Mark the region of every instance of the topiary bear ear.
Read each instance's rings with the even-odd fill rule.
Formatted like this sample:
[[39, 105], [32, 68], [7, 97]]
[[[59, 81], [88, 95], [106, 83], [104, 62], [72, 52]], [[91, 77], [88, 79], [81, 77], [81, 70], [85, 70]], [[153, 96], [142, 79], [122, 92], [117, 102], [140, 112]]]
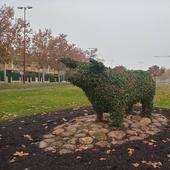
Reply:
[[73, 69], [77, 67], [79, 64], [80, 66], [80, 62], [77, 61], [70, 58], [67, 58], [63, 57], [59, 59], [59, 61], [66, 65], [68, 67]]
[[92, 58], [90, 58], [91, 67], [90, 68], [92, 72], [99, 73], [103, 72], [105, 69], [106, 68], [103, 63], [96, 60]]

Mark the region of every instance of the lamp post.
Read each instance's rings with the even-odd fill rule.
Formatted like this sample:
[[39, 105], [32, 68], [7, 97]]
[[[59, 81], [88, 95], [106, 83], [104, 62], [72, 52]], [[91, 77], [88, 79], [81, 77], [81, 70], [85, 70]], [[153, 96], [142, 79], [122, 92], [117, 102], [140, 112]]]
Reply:
[[17, 7], [18, 9], [23, 10], [24, 10], [24, 43], [23, 47], [24, 45], [23, 50], [24, 59], [23, 62], [23, 68], [24, 66], [23, 71], [23, 82], [25, 85], [25, 78], [26, 78], [25, 74], [26, 60], [26, 51], [25, 53], [26, 49], [25, 51], [26, 46], [25, 35], [26, 30], [25, 32], [26, 28], [26, 10], [28, 9], [32, 9], [32, 7], [30, 6], [26, 6], [28, 7]]
[[96, 54], [94, 53], [96, 53], [98, 49], [96, 48], [88, 48], [88, 49], [90, 52], [90, 58], [95, 58]]

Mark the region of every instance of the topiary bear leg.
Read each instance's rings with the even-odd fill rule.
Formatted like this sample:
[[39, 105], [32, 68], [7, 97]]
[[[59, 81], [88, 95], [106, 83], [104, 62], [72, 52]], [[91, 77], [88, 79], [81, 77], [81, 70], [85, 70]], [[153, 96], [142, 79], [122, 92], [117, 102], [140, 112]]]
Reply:
[[153, 99], [149, 99], [151, 100], [146, 100], [142, 101], [142, 115], [145, 116], [151, 116], [151, 115], [153, 108]]
[[126, 108], [125, 113], [126, 111], [126, 114], [132, 113], [133, 109], [133, 104], [129, 104]]
[[119, 109], [121, 110], [113, 110], [110, 112], [110, 116], [113, 126], [119, 127], [121, 122], [123, 118], [123, 115], [124, 109]]
[[97, 112], [97, 117], [96, 121], [99, 122], [103, 121], [103, 113], [101, 112]]

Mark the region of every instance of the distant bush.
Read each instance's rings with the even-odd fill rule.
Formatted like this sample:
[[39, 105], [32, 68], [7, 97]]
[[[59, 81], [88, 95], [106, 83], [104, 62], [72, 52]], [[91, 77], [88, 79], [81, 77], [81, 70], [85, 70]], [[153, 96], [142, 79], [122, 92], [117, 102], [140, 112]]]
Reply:
[[147, 72], [139, 70], [140, 71], [130, 71], [123, 67], [111, 69], [104, 66], [104, 64], [91, 58], [89, 63], [79, 63], [73, 64], [74, 60], [69, 59], [61, 59], [61, 61], [71, 68], [72, 68], [68, 75], [68, 80], [78, 87], [82, 88], [85, 93], [92, 104], [94, 109], [97, 113], [97, 120], [102, 122], [103, 116], [103, 112], [109, 112], [112, 122], [114, 126], [119, 126], [125, 112], [131, 112], [133, 108], [133, 104], [140, 102], [142, 103], [142, 114], [145, 116], [150, 116], [153, 106], [153, 99], [155, 92], [155, 84], [151, 76]]

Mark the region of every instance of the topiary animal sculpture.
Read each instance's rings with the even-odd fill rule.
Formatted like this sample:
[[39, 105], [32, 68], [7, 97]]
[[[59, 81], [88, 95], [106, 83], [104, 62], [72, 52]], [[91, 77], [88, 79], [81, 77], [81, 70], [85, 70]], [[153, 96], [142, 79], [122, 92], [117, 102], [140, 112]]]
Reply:
[[83, 63], [73, 60], [69, 58], [61, 58], [60, 61], [68, 66], [71, 70], [68, 75], [68, 80], [75, 85], [79, 87], [84, 91], [92, 105], [94, 109], [97, 113], [97, 120], [102, 121], [104, 112], [109, 112], [112, 122], [114, 126], [119, 126], [125, 112], [131, 112], [133, 108], [133, 104], [140, 102], [142, 103], [142, 112], [143, 116], [150, 116], [152, 111], [153, 105], [153, 100], [155, 92], [155, 83], [150, 75], [145, 71], [137, 70], [139, 71], [128, 70], [122, 67], [123, 68], [116, 67], [115, 69], [111, 69], [104, 66], [104, 64], [93, 59], [90, 59], [89, 63]]

